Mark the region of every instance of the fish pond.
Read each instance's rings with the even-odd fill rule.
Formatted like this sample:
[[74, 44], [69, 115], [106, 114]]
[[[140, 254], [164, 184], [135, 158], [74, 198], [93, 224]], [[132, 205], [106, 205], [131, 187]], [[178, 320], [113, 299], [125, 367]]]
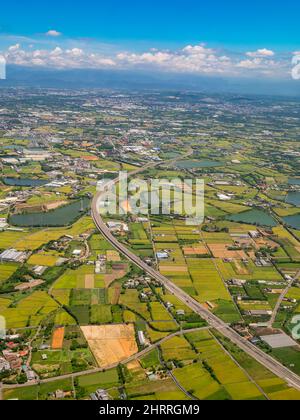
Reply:
[[75, 201], [65, 206], [59, 208], [55, 210], [48, 212], [33, 213], [13, 215], [11, 216], [9, 221], [11, 225], [21, 227], [59, 227], [68, 226], [72, 224], [90, 209], [90, 199], [86, 197], [81, 200]]

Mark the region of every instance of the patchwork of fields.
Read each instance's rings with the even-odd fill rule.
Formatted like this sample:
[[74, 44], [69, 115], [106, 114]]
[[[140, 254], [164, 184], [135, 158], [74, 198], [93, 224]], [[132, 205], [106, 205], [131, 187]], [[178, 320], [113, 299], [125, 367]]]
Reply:
[[50, 314], [56, 311], [59, 306], [46, 292], [36, 292], [18, 301], [17, 304], [12, 305], [12, 301], [8, 299], [4, 299], [0, 301], [0, 313], [6, 320], [7, 328], [23, 328], [29, 326], [38, 326], [42, 320], [46, 318]]

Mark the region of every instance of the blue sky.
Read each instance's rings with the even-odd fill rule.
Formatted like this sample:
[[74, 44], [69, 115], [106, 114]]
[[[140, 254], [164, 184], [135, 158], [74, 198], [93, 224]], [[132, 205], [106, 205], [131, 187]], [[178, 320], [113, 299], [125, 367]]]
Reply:
[[5, 1], [1, 6], [0, 28], [2, 32], [31, 36], [37, 33], [43, 33], [52, 28], [56, 28], [68, 37], [94, 37], [100, 40], [125, 42], [130, 41], [185, 43], [199, 41], [232, 46], [255, 46], [260, 47], [262, 43], [267, 43], [269, 47], [296, 47], [300, 39], [299, 27], [300, 5], [299, 1], [289, 0], [282, 2], [266, 0], [242, 1], [226, 0], [209, 1], [193, 0], [138, 0], [74, 1], [54, 0], [47, 2], [48, 6], [39, 1], [28, 1], [24, 2], [13, 2]]
[[[5, 2], [1, 5], [0, 26], [0, 51], [5, 54], [8, 61], [17, 64], [38, 65], [42, 66], [57, 65], [61, 67], [108, 67], [127, 67], [156, 69], [161, 71], [222, 72], [235, 74], [237, 70], [244, 74], [249, 71], [256, 75], [260, 68], [264, 75], [281, 76], [286, 73], [294, 53], [300, 50], [300, 35], [299, 30], [300, 2], [295, 0], [288, 0], [280, 3], [276, 0], [252, 1], [219, 0], [211, 2], [198, 0], [141, 0], [77, 1], [53, 0], [46, 3], [31, 0], [24, 2]], [[202, 46], [197, 50], [186, 50], [190, 47]], [[45, 57], [53, 51], [52, 57]]]

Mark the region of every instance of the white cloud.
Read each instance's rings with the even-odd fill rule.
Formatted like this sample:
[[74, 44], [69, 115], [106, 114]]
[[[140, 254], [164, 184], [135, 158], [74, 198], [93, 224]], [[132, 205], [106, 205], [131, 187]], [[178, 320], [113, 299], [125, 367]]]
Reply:
[[66, 53], [74, 57], [79, 57], [83, 56], [84, 53], [82, 49], [76, 48], [72, 48], [74, 49], [68, 50], [67, 49]]
[[289, 71], [289, 63], [287, 62], [277, 61], [268, 59], [258, 58], [250, 59], [243, 60], [236, 64], [236, 67], [243, 70], [247, 72], [255, 73], [257, 75], [272, 77], [276, 76], [280, 77], [288, 75]]
[[294, 52], [292, 62], [293, 67], [291, 71], [291, 75], [294, 80], [300, 80], [300, 53], [299, 51], [295, 51], [297, 52]]
[[50, 51], [49, 55], [52, 56], [57, 56], [55, 57], [59, 56], [63, 54], [63, 50], [59, 47], [56, 47], [54, 50]]
[[184, 73], [188, 74], [205, 75], [238, 76], [256, 75], [269, 76], [288, 74], [291, 70], [291, 58], [274, 57], [276, 53], [266, 48], [240, 55], [229, 53], [210, 48], [203, 44], [195, 45], [188, 45], [178, 50], [160, 50], [152, 48], [145, 52], [136, 53], [131, 51], [115, 52], [111, 50], [103, 51], [90, 51], [91, 47], [86, 43], [68, 42], [69, 48], [64, 48], [60, 45], [50, 44], [45, 49], [43, 45], [41, 49], [23, 48], [20, 44], [12, 45], [4, 54], [9, 64], [28, 66], [39, 66], [61, 69], [103, 69], [112, 68], [134, 70], [146, 70], [154, 72]]
[[258, 58], [256, 58], [252, 60], [248, 59], [240, 61], [237, 65], [237, 67], [248, 69], [256, 69], [261, 67], [262, 63], [262, 59]]
[[213, 50], [202, 45], [193, 46], [189, 45], [178, 51], [152, 51], [139, 54], [127, 52], [123, 53], [117, 55], [117, 58], [122, 65], [126, 67], [130, 66], [145, 67], [151, 68], [155, 67], [165, 71], [171, 71], [176, 72], [212, 74], [226, 73], [231, 66], [231, 59], [225, 55], [220, 56]]
[[54, 37], [58, 37], [62, 35], [62, 33], [56, 30], [49, 30], [46, 34], [47, 36]]
[[99, 54], [87, 53], [82, 48], [63, 49], [58, 46], [50, 50], [43, 49], [27, 50], [22, 49], [20, 45], [18, 47], [14, 46], [10, 47], [6, 53], [4, 54], [8, 62], [11, 64], [27, 66], [40, 66], [59, 69], [78, 68], [102, 68], [113, 67], [117, 64], [112, 58], [103, 56]]
[[13, 45], [9, 47], [9, 51], [11, 51], [11, 52], [19, 50], [21, 46], [19, 45], [21, 44], [17, 44]]
[[271, 50], [264, 48], [263, 49], [259, 49], [256, 51], [252, 52], [248, 52], [245, 54], [249, 57], [255, 58], [262, 57], [273, 57], [275, 54], [275, 52]]
[[282, 76], [288, 74], [288, 61], [280, 58], [275, 59], [275, 52], [271, 50], [265, 48], [252, 52], [248, 52], [244, 55], [248, 56], [236, 63], [236, 68], [242, 69], [247, 72], [248, 71], [253, 74], [254, 72], [258, 75], [267, 76]]

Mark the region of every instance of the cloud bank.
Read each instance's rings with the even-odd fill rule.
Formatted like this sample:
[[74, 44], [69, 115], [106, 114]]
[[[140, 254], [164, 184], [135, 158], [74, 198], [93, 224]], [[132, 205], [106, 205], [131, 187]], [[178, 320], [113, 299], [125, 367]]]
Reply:
[[[25, 47], [18, 43], [9, 47], [3, 54], [8, 63], [20, 66], [39, 67], [59, 69], [113, 69], [142, 70], [203, 75], [241, 76], [290, 77], [292, 55], [283, 57], [266, 48], [240, 53], [232, 53], [210, 48], [204, 44], [194, 45], [188, 45], [182, 48], [174, 50], [152, 49], [144, 52], [120, 51], [110, 53], [106, 52], [91, 51], [88, 44], [68, 48], [57, 45], [45, 48], [35, 48], [33, 44]], [[62, 35], [57, 30], [50, 30], [46, 35], [54, 39]]]

